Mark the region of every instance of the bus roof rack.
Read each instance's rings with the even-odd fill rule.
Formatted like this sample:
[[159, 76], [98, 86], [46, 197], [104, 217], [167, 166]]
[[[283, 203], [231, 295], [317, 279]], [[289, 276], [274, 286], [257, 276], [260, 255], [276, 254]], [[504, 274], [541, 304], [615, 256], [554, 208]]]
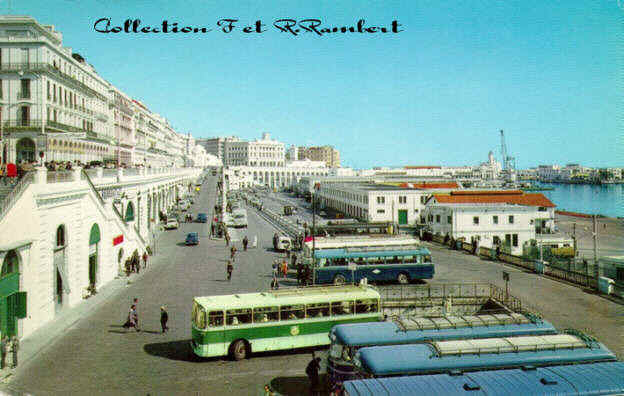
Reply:
[[341, 292], [351, 292], [356, 290], [360, 290], [366, 287], [370, 287], [371, 286], [349, 285], [336, 286], [332, 285], [330, 286], [324, 285], [320, 286], [313, 286], [301, 287], [287, 288], [279, 290], [274, 290], [267, 292], [267, 293], [276, 297], [281, 297], [297, 295], [303, 294], [304, 292], [307, 294], [311, 293], [315, 293], [322, 294], [320, 293]]

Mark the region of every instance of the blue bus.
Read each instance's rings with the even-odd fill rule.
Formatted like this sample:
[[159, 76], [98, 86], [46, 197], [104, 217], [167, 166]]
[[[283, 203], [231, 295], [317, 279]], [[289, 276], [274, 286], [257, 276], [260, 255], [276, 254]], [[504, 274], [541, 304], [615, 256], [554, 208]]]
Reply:
[[602, 344], [586, 336], [569, 334], [558, 334], [554, 335], [530, 336], [444, 341], [435, 341], [424, 343], [393, 346], [380, 346], [361, 348], [353, 358], [358, 378], [416, 375], [454, 372], [477, 371], [530, 366], [545, 366], [606, 361], [616, 361], [616, 356]]
[[525, 315], [517, 313], [499, 314], [468, 316], [445, 316], [433, 318], [417, 317], [401, 317], [395, 318], [391, 321], [360, 324], [347, 324], [334, 326], [329, 335], [331, 343], [327, 364], [328, 375], [331, 383], [342, 382], [356, 378], [355, 368], [353, 364], [353, 359], [357, 351], [361, 348], [375, 346], [413, 344], [429, 341], [437, 341], [459, 339], [470, 339], [533, 335], [540, 335], [557, 334], [557, 330], [552, 324], [532, 315]]
[[[331, 284], [340, 285], [349, 282], [357, 283], [365, 277], [369, 281], [396, 281], [402, 284], [406, 284], [415, 279], [432, 279], [434, 275], [434, 265], [431, 261], [431, 253], [427, 248], [413, 246], [402, 248], [398, 247], [386, 248], [343, 248], [314, 251], [313, 278], [315, 284]], [[349, 264], [353, 265], [354, 270], [349, 268]]]
[[624, 394], [624, 362], [605, 362], [603, 363], [579, 364], [544, 367], [473, 372], [456, 375], [442, 374], [401, 377], [378, 378], [348, 381], [343, 384], [344, 396], [384, 396], [395, 395], [410, 396], [423, 395], [468, 396], [549, 395], [605, 395]]

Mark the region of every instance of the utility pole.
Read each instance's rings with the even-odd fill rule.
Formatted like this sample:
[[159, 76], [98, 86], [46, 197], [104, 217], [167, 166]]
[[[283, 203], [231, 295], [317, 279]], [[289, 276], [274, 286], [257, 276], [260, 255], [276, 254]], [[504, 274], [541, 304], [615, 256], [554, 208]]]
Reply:
[[577, 248], [576, 231], [576, 223], [573, 223], [573, 237], [572, 235], [573, 241], [574, 256], [576, 259], [577, 253]]
[[594, 213], [593, 218], [593, 241], [594, 263], [594, 275], [596, 279], [597, 282], [598, 280], [599, 275], [598, 266], [597, 243], [598, 242], [597, 237], [598, 233], [597, 232], [597, 217]]

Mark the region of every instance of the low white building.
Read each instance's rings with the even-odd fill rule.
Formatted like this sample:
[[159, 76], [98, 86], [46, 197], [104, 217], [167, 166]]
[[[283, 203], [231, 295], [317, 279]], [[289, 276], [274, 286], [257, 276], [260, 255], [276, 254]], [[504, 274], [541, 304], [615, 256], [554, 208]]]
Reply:
[[447, 192], [458, 187], [457, 183], [453, 182], [437, 183], [423, 182], [387, 184], [375, 183], [333, 183], [327, 178], [319, 182], [320, 188], [316, 194], [322, 205], [343, 213], [355, 218], [370, 222], [390, 222], [402, 225], [414, 225], [419, 223], [421, 219], [421, 213], [427, 200], [435, 192]]
[[554, 211], [555, 205], [542, 194], [537, 193], [529, 194], [513, 190], [504, 191], [453, 191], [448, 194], [434, 194], [426, 204], [424, 214], [428, 230], [434, 234], [448, 236], [456, 239], [463, 238], [468, 242], [477, 241], [479, 246], [492, 248], [500, 245], [514, 255], [521, 255], [523, 246], [536, 238], [536, 234], [541, 234], [554, 229]]

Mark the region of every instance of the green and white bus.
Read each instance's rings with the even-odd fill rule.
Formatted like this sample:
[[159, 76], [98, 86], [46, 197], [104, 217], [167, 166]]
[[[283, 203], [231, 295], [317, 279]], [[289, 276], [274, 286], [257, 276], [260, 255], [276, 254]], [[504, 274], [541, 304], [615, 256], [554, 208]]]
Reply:
[[202, 357], [209, 357], [230, 355], [235, 360], [244, 359], [253, 352], [280, 350], [326, 345], [330, 345], [329, 332], [332, 327], [339, 324], [378, 321], [383, 319], [380, 309], [380, 295], [373, 287], [366, 285], [348, 285], [344, 286], [317, 286], [286, 289], [257, 293], [199, 297], [194, 297], [192, 316], [192, 338], [191, 345], [195, 354]]

